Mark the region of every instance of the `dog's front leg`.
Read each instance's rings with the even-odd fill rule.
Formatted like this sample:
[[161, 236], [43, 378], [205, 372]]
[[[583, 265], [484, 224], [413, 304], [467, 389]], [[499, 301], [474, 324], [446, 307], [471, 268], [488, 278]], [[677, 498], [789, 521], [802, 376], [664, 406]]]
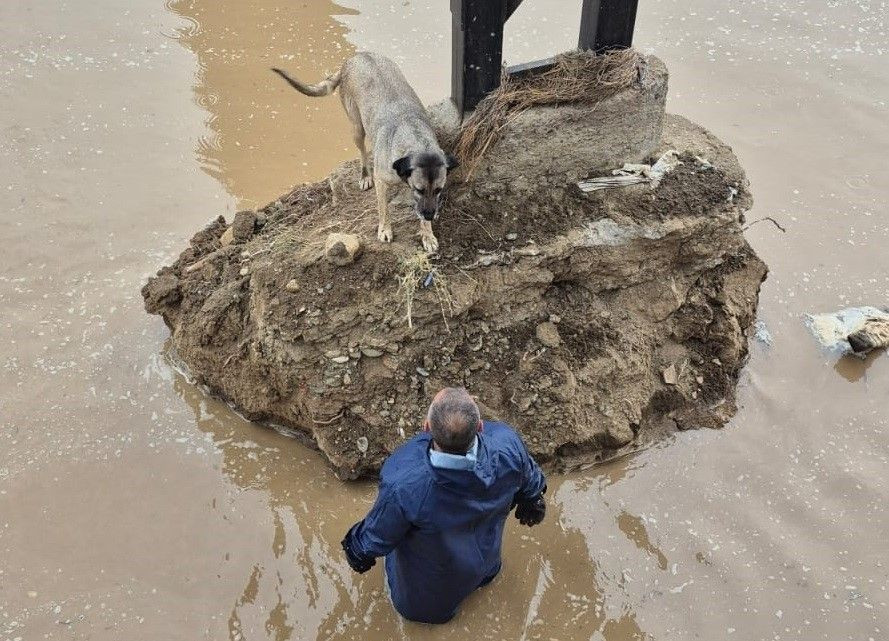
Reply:
[[431, 221], [422, 220], [420, 224], [422, 244], [425, 250], [429, 253], [435, 253], [439, 247], [438, 241], [433, 232]]
[[393, 241], [393, 234], [390, 221], [388, 208], [389, 204], [388, 199], [388, 185], [385, 180], [375, 177], [374, 183], [376, 191], [378, 212], [379, 216], [378, 231], [378, 239], [382, 242], [388, 243]]

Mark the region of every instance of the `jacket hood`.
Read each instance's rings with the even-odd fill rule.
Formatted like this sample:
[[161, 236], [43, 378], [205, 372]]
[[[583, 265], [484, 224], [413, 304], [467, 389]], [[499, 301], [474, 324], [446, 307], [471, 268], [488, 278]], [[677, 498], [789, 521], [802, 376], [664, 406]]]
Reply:
[[425, 457], [436, 483], [446, 486], [455, 491], [463, 493], [471, 493], [480, 489], [490, 488], [496, 480], [493, 458], [486, 442], [485, 435], [481, 432], [478, 436], [479, 444], [475, 466], [470, 470], [457, 470], [433, 467], [429, 460], [428, 449], [431, 445], [431, 437], [427, 437]]

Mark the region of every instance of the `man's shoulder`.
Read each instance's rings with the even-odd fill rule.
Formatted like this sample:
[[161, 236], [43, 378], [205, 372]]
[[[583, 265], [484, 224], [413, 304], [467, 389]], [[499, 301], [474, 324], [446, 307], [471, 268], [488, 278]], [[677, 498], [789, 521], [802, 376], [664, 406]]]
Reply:
[[409, 485], [423, 484], [429, 480], [429, 472], [427, 460], [430, 438], [425, 433], [421, 433], [408, 440], [391, 453], [382, 466], [381, 479], [384, 483], [388, 483], [402, 487]]
[[522, 442], [516, 430], [506, 423], [495, 421], [484, 421], [483, 426], [482, 435], [490, 440], [497, 442], [517, 444]]

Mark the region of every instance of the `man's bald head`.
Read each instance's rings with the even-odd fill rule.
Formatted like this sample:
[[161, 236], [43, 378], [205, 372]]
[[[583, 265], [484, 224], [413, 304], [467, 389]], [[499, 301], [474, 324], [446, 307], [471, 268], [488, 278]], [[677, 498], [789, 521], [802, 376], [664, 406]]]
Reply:
[[435, 442], [442, 451], [457, 454], [465, 454], [470, 448], [481, 421], [479, 408], [467, 391], [463, 388], [445, 388], [436, 395], [429, 408], [427, 418], [429, 429]]

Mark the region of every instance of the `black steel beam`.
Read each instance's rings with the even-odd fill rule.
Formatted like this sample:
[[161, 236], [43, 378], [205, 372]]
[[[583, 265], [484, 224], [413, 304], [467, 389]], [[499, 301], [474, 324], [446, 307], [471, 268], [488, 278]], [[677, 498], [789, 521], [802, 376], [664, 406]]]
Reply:
[[579, 48], [588, 50], [592, 48], [597, 54], [613, 49], [629, 48], [632, 44], [633, 35], [638, 4], [638, 0], [583, 0], [580, 35], [579, 42]]
[[506, 18], [507, 20], [511, 17], [514, 12], [521, 4], [523, 0], [507, 0], [507, 5]]
[[500, 82], [502, 59], [503, 31], [507, 16], [508, 5], [514, 9], [520, 3], [515, 0], [451, 0], [452, 22], [452, 96], [461, 114], [474, 108], [483, 97], [498, 87]]

